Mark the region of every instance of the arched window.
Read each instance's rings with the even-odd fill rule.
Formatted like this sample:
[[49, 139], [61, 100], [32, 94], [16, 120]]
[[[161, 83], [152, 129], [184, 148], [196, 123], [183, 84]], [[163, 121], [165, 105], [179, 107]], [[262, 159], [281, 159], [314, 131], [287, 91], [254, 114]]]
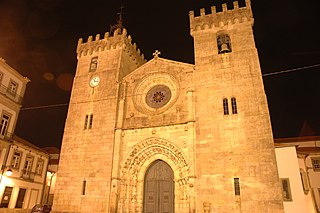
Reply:
[[233, 114], [237, 114], [237, 107], [236, 98], [234, 97], [231, 98], [232, 113]]
[[220, 33], [222, 34], [218, 34], [217, 37], [218, 52], [219, 54], [231, 52], [232, 51], [231, 46], [231, 41], [229, 35], [225, 33]]
[[223, 101], [223, 105], [224, 115], [228, 115], [229, 113], [228, 103], [228, 99], [226, 98], [224, 98]]

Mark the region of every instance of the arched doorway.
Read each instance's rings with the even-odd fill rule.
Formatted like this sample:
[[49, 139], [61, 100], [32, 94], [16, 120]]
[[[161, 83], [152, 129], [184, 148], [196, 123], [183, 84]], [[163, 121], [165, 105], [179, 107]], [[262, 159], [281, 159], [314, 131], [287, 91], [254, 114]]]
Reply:
[[150, 167], [147, 171], [145, 175], [144, 186], [144, 213], [174, 213], [174, 180], [173, 182], [174, 176], [172, 170], [168, 164], [161, 160], [156, 160]]

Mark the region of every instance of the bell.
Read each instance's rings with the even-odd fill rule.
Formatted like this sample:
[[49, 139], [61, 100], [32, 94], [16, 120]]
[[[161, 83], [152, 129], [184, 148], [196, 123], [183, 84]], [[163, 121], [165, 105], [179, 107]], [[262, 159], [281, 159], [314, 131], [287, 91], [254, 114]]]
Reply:
[[224, 42], [221, 46], [220, 54], [221, 53], [231, 52], [230, 51], [230, 50], [227, 44], [225, 43]]

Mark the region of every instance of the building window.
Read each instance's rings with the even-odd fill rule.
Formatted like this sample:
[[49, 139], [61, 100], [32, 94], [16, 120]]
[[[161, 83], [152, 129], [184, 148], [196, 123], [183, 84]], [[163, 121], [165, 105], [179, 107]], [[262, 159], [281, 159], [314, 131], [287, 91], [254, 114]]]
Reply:
[[9, 203], [11, 198], [12, 190], [13, 192], [13, 187], [10, 187], [6, 186], [3, 194], [0, 206], [0, 208], [8, 208]]
[[20, 188], [19, 191], [16, 204], [15, 208], [22, 208], [23, 206], [25, 196], [26, 190], [27, 189]]
[[289, 202], [292, 201], [292, 196], [290, 186], [289, 178], [281, 178], [282, 189], [283, 195], [283, 199], [285, 202]]
[[218, 52], [219, 54], [231, 52], [231, 41], [229, 35], [224, 33], [220, 33], [222, 34], [218, 34], [217, 38]]
[[93, 124], [93, 114], [89, 114], [91, 115], [86, 115], [85, 118], [84, 129], [91, 129]]
[[89, 120], [89, 124], [88, 129], [91, 129], [92, 128], [93, 118], [93, 114], [90, 114]]
[[223, 105], [224, 115], [228, 115], [229, 113], [228, 103], [228, 99], [224, 98], [223, 101]]
[[43, 168], [44, 164], [44, 160], [42, 159], [38, 159], [36, 167], [36, 174], [38, 175], [42, 175]]
[[86, 191], [86, 180], [83, 180], [82, 194], [83, 195], [85, 195]]
[[9, 124], [10, 118], [11, 117], [7, 114], [3, 114], [1, 119], [0, 128], [0, 136], [2, 136], [2, 137], [6, 135]]
[[237, 106], [236, 99], [237, 98], [233, 97], [231, 99], [232, 110], [232, 114], [237, 114]]
[[300, 175], [303, 188], [305, 194], [309, 194], [308, 193], [310, 189], [308, 183], [307, 176], [306, 172], [302, 169], [300, 167]]
[[11, 164], [12, 168], [19, 169], [20, 165], [21, 157], [22, 157], [22, 153], [21, 153], [17, 151], [15, 151], [12, 159]]
[[320, 158], [311, 158], [312, 162], [313, 170], [316, 172], [320, 172]]
[[25, 175], [30, 175], [31, 173], [33, 162], [33, 157], [31, 156], [27, 156], [26, 160], [25, 161], [23, 173]]
[[239, 178], [234, 178], [234, 185], [235, 195], [239, 196], [240, 194], [240, 182]]
[[7, 89], [8, 93], [14, 96], [15, 96], [17, 91], [18, 85], [17, 83], [12, 80], [10, 80], [9, 84]]
[[98, 57], [93, 57], [91, 60], [90, 67], [89, 71], [91, 72], [96, 71], [98, 63]]

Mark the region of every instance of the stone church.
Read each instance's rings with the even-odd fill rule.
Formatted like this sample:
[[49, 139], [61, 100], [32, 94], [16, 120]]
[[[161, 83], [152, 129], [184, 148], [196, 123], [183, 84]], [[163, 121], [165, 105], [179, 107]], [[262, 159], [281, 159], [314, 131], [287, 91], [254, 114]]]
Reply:
[[190, 33], [194, 40], [195, 65], [161, 58], [157, 50], [152, 60], [147, 62], [124, 28], [120, 28], [102, 38], [98, 34], [94, 39], [91, 35], [85, 43], [80, 39], [77, 48], [77, 57], [78, 61], [63, 138], [60, 163], [53, 207], [54, 213], [104, 213], [108, 212], [181, 213], [209, 212], [226, 213], [234, 212], [249, 213], [283, 213], [282, 194], [276, 164], [272, 132], [257, 50], [255, 46], [252, 27], [253, 19], [250, 1], [246, 0], [246, 6], [240, 7], [236, 1], [231, 9], [222, 4], [222, 12], [211, 6], [211, 14], [201, 9], [199, 17], [190, 11]]

